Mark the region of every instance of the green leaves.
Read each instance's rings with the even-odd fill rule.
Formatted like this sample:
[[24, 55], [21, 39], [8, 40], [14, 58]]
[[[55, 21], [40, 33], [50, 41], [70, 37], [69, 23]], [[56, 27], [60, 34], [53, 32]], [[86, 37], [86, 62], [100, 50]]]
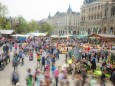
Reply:
[[50, 25], [47, 23], [42, 23], [41, 26], [41, 28], [39, 28], [39, 31], [43, 33], [46, 32], [49, 34], [50, 34], [52, 30], [51, 25]]
[[38, 26], [37, 22], [35, 20], [31, 20], [28, 24], [28, 31], [32, 32], [37, 31], [39, 27]]

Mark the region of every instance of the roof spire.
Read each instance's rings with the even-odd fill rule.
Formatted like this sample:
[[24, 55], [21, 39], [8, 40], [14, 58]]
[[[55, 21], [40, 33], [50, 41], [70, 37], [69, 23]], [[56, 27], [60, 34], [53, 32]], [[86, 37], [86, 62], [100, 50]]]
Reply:
[[71, 5], [69, 3], [69, 8], [67, 9], [67, 13], [72, 13]]
[[51, 18], [50, 12], [48, 18]]

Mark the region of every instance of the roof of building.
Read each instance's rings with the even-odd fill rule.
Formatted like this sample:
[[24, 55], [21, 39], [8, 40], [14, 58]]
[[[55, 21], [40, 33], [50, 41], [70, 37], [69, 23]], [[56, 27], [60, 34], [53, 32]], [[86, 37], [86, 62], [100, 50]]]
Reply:
[[15, 31], [13, 30], [0, 30], [0, 33], [3, 34], [11, 34]]

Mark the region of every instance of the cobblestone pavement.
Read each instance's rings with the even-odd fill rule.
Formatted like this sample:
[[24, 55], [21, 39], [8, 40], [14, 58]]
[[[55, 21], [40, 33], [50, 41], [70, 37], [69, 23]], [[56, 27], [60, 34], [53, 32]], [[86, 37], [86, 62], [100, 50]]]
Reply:
[[[33, 61], [29, 61], [29, 58], [27, 57], [23, 60], [25, 61], [24, 66], [21, 66], [21, 63], [18, 67], [18, 71], [20, 76], [20, 82], [21, 86], [26, 86], [26, 80], [25, 80], [27, 72], [27, 69], [30, 68], [33, 70], [36, 68], [36, 58], [34, 53], [34, 60]], [[10, 62], [5, 68], [3, 71], [0, 71], [0, 86], [12, 86], [11, 83], [11, 75], [13, 71], [12, 63]], [[60, 60], [57, 60], [56, 65], [59, 66], [63, 65], [64, 63], [64, 59], [65, 55], [60, 55]], [[73, 86], [72, 82], [73, 82], [70, 76], [69, 79], [71, 85], [69, 86]], [[11, 61], [13, 57], [13, 53], [10, 53], [11, 59]], [[108, 82], [106, 86], [113, 86], [109, 83]], [[0, 53], [3, 51], [0, 49], [1, 52]], [[54, 86], [56, 85], [52, 85], [50, 86]]]

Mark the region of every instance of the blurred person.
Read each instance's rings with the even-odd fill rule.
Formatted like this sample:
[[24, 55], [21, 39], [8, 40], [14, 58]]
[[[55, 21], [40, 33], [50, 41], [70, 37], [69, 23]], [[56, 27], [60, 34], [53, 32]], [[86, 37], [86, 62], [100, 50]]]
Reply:
[[75, 73], [75, 66], [74, 61], [71, 65], [72, 69], [72, 79], [74, 79]]
[[59, 78], [60, 86], [69, 86], [69, 81], [67, 75], [64, 70], [62, 70], [59, 75]]
[[56, 85], [57, 86], [58, 86], [59, 78], [58, 80], [59, 72], [59, 67], [58, 67], [54, 70], [54, 74]]
[[110, 78], [111, 82], [112, 80], [113, 86], [115, 86], [115, 67], [113, 71], [113, 72]]
[[55, 62], [55, 56], [53, 54], [51, 58], [52, 65], [55, 64], [56, 60]]
[[98, 50], [97, 54], [97, 58], [98, 62], [99, 62], [101, 54], [99, 50]]
[[[10, 63], [10, 56], [8, 52], [7, 51], [5, 56], [6, 60], [6, 64]], [[8, 61], [9, 61], [9, 62], [8, 63]]]
[[46, 69], [45, 73], [44, 74], [46, 86], [50, 86], [51, 79], [50, 76], [50, 69]]
[[39, 68], [40, 66], [41, 56], [39, 52], [37, 54], [37, 68], [39, 63]]
[[36, 80], [36, 85], [34, 86], [42, 86], [42, 85], [44, 78], [44, 77], [41, 73], [41, 72], [38, 73], [37, 71]]
[[82, 86], [82, 79], [80, 75], [78, 73], [77, 76], [76, 74], [73, 82], [75, 84], [72, 86]]
[[33, 85], [35, 85], [35, 83], [37, 80], [37, 74], [38, 76], [40, 72], [41, 73], [39, 69], [37, 67], [34, 72], [33, 77], [34, 81], [33, 79]]
[[12, 74], [12, 85], [17, 86], [16, 84], [19, 82], [19, 76], [18, 72], [14, 71]]
[[105, 73], [106, 72], [102, 71], [101, 80], [100, 86], [101, 84], [101, 86], [105, 86], [105, 80], [106, 76], [105, 78]]
[[86, 82], [87, 74], [85, 73], [87, 73], [86, 69], [83, 69], [82, 72], [82, 77], [83, 81], [82, 82], [82, 86], [84, 86], [85, 82]]
[[33, 82], [33, 77], [31, 73], [31, 69], [28, 69], [27, 72], [26, 82], [27, 86], [33, 86], [32, 80]]
[[60, 86], [63, 86], [63, 82], [64, 76], [63, 70], [61, 70], [59, 76], [59, 80]]
[[96, 59], [93, 54], [93, 57], [91, 61], [91, 68], [93, 72], [96, 70]]
[[18, 66], [18, 57], [17, 53], [13, 55], [15, 56], [14, 57], [12, 61], [12, 64], [14, 68], [14, 72], [15, 70]]
[[13, 48], [12, 43], [10, 43], [9, 50], [10, 48], [10, 52], [12, 52], [12, 46]]
[[29, 60], [32, 61], [33, 59], [33, 53], [30, 49], [29, 54]]
[[42, 55], [42, 60], [41, 69], [41, 71], [43, 66], [44, 68], [44, 72], [45, 70], [45, 66], [46, 56], [47, 58], [45, 50], [43, 50]]
[[109, 74], [111, 70], [111, 65], [109, 61], [108, 61], [106, 65], [106, 69], [108, 73]]
[[18, 45], [16, 42], [14, 45], [15, 51], [17, 51]]
[[97, 82], [94, 78], [94, 76], [91, 76], [90, 85], [91, 86], [96, 86]]

